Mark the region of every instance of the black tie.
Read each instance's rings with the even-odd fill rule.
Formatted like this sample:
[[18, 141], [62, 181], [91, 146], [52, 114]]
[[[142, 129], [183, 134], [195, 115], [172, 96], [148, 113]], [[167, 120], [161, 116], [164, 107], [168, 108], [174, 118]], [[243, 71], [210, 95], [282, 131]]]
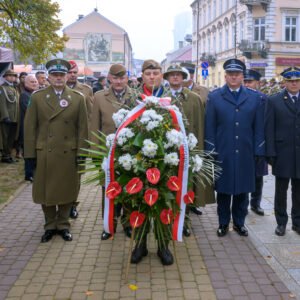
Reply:
[[292, 96], [292, 98], [297, 109], [298, 110], [300, 110], [300, 102], [297, 97], [298, 96]]
[[58, 100], [62, 99], [61, 98], [61, 95], [58, 91], [57, 96]]
[[232, 94], [236, 101], [238, 94], [238, 92], [236, 91], [232, 91]]

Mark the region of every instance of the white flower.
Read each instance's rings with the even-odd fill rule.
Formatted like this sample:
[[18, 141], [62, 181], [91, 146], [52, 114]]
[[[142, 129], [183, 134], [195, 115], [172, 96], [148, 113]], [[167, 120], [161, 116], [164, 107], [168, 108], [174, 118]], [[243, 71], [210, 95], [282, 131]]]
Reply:
[[175, 152], [171, 152], [173, 153], [165, 154], [164, 158], [164, 162], [167, 164], [175, 166], [177, 166], [179, 162], [178, 154]]
[[196, 155], [192, 157], [193, 165], [193, 166], [192, 172], [194, 173], [195, 172], [199, 172], [202, 166], [203, 162], [202, 158], [198, 155]]
[[125, 154], [121, 156], [120, 156], [118, 160], [118, 161], [123, 168], [128, 171], [130, 171], [132, 167], [133, 163], [133, 159], [131, 155], [129, 154]]
[[153, 130], [154, 128], [159, 127], [159, 122], [157, 121], [152, 121], [148, 122], [148, 123], [146, 127], [146, 130], [149, 131]]
[[102, 162], [101, 167], [104, 172], [106, 172], [107, 162], [108, 164], [108, 160], [105, 156]]
[[142, 115], [140, 121], [143, 124], [145, 124], [151, 121], [162, 121], [163, 119], [164, 118], [155, 111], [156, 110], [151, 109], [149, 110], [145, 110]]
[[130, 138], [134, 136], [134, 132], [131, 129], [127, 128], [122, 128], [119, 133], [117, 139], [117, 141], [118, 145], [123, 146], [128, 140]]
[[154, 96], [149, 96], [145, 98], [145, 103], [148, 104], [155, 104], [155, 105], [159, 103], [159, 98]]
[[158, 145], [152, 142], [151, 139], [145, 139], [143, 142], [143, 148], [141, 149], [142, 153], [144, 156], [152, 158], [155, 157], [158, 147]]
[[125, 119], [129, 112], [129, 110], [124, 109], [120, 109], [120, 110], [112, 115], [112, 118], [117, 128], [120, 126]]
[[174, 110], [178, 112], [180, 112], [179, 108], [175, 105], [172, 105], [168, 106], [168, 108]]
[[196, 146], [198, 142], [198, 141], [194, 134], [192, 133], [191, 132], [188, 136], [188, 145], [190, 150], [193, 150]]
[[115, 134], [109, 134], [106, 138], [106, 145], [109, 149], [111, 147], [115, 138]]
[[174, 129], [171, 130], [166, 133], [167, 143], [164, 144], [164, 148], [167, 149], [171, 147], [175, 146], [179, 149], [183, 142], [184, 137], [182, 133], [181, 132]]

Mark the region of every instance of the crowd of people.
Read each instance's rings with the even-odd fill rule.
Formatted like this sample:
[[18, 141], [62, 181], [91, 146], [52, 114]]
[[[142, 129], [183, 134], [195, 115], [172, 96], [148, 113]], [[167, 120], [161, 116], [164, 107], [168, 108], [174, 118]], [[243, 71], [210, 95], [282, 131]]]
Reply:
[[[65, 241], [71, 241], [70, 220], [78, 218], [77, 201], [81, 178], [78, 172], [83, 160], [80, 149], [88, 147], [86, 139], [99, 144], [98, 138], [90, 133], [100, 131], [107, 135], [117, 131], [111, 116], [120, 109], [135, 102], [137, 94], [160, 97], [169, 96], [179, 108], [187, 121], [186, 132], [195, 134], [199, 143], [199, 149], [209, 151], [222, 169], [222, 173], [213, 184], [201, 185], [194, 185], [195, 203], [187, 208], [183, 234], [187, 237], [191, 235], [190, 213], [202, 214], [201, 207], [216, 201], [219, 224], [217, 235], [222, 238], [228, 233], [230, 221], [233, 220], [233, 228], [240, 236], [248, 236], [248, 231], [245, 224], [249, 203], [252, 211], [261, 216], [265, 214], [261, 206], [263, 187], [263, 176], [268, 173], [268, 164], [272, 166], [272, 171], [275, 177], [274, 207], [277, 224], [275, 235], [284, 236], [288, 219], [287, 208], [287, 191], [290, 180], [292, 187], [292, 229], [300, 235], [300, 69], [296, 67], [288, 68], [281, 73], [283, 80], [277, 84], [275, 79], [271, 79], [269, 83], [254, 70], [247, 69], [244, 63], [237, 59], [229, 59], [224, 63], [225, 77], [225, 86], [210, 90], [196, 83], [194, 79], [195, 65], [190, 63], [172, 64], [164, 73], [160, 64], [152, 59], [143, 61], [141, 78], [128, 78], [126, 68], [120, 64], [111, 65], [107, 78], [102, 76], [94, 87], [78, 82], [78, 67], [75, 61], [68, 61], [61, 59], [53, 59], [46, 64], [47, 72], [38, 72], [34, 75], [25, 73], [18, 74], [8, 69], [4, 74], [4, 83], [0, 88], [0, 147], [2, 163], [14, 163], [17, 158], [25, 157], [25, 180], [33, 181], [33, 201], [41, 205], [45, 218], [44, 233], [40, 241], [49, 242], [55, 234], [60, 234]], [[139, 263], [148, 252], [146, 237], [137, 242], [131, 257], [131, 263]], [[120, 215], [125, 233], [130, 238], [132, 230], [125, 211], [119, 206], [115, 206], [115, 229]], [[158, 246], [158, 255], [164, 265], [173, 264], [173, 256], [168, 247], [169, 240], [165, 240], [164, 246]], [[111, 238], [111, 234], [103, 231], [101, 235], [102, 241]], [[15, 148], [16, 158], [12, 155]]]

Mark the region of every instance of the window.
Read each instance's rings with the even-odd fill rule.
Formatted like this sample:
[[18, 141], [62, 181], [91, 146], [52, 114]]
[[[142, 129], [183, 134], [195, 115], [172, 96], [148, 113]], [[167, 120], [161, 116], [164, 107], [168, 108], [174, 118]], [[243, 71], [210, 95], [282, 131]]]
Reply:
[[297, 40], [296, 36], [297, 28], [297, 17], [286, 17], [285, 20], [285, 41], [291, 42], [295, 42]]
[[235, 23], [232, 23], [231, 27], [232, 35], [231, 34], [232, 40], [232, 48], [235, 48], [236, 31]]
[[262, 18], [258, 18], [254, 19], [254, 40], [257, 41], [264, 41], [265, 39], [265, 19], [263, 16]]
[[208, 53], [210, 53], [211, 49], [211, 37], [212, 36], [208, 35]]
[[213, 37], [213, 52], [216, 52], [216, 35], [214, 32]]
[[220, 29], [219, 34], [219, 52], [222, 52], [222, 41], [223, 43], [222, 38], [222, 32]]
[[216, 4], [216, 0], [214, 0], [213, 3], [213, 18], [216, 19], [216, 12], [217, 8]]
[[203, 8], [203, 27], [205, 27], [206, 23], [206, 10], [207, 9]]
[[244, 40], [244, 20], [241, 20], [240, 23], [240, 40]]
[[211, 6], [209, 3], [208, 8], [208, 17], [207, 15], [208, 24], [211, 20], [211, 16], [212, 18], [211, 11]]
[[230, 43], [228, 43], [229, 37], [229, 33], [228, 26], [225, 30], [225, 50], [228, 50], [229, 46], [228, 44]]
[[224, 0], [219, 0], [219, 14], [221, 15], [223, 11], [222, 5], [223, 1]]

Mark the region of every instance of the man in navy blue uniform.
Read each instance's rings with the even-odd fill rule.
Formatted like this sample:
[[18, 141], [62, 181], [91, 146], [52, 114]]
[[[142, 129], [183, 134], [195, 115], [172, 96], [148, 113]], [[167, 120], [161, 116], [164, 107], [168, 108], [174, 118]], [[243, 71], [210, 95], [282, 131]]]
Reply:
[[225, 236], [228, 232], [231, 215], [233, 220], [233, 228], [240, 236], [248, 236], [248, 231], [245, 226], [245, 219], [249, 202], [247, 193], [255, 191], [255, 157], [264, 156], [264, 131], [262, 115], [263, 107], [259, 94], [242, 86], [243, 78], [243, 73], [246, 68], [243, 62], [237, 59], [229, 59], [224, 63], [225, 77], [226, 84], [221, 88], [215, 90], [209, 94], [206, 108], [205, 129], [205, 149], [209, 151], [215, 152], [215, 158], [222, 168], [222, 175], [216, 180], [215, 187], [217, 194], [217, 205], [219, 221], [219, 227], [216, 234], [220, 237]]
[[[252, 211], [259, 215], [263, 216], [265, 211], [261, 208], [261, 204], [263, 185], [263, 176], [268, 175], [268, 167], [265, 158], [261, 157], [256, 158], [255, 167], [255, 191], [251, 193], [250, 206]], [[267, 96], [259, 91], [258, 91], [260, 78], [261, 78], [261, 74], [254, 70], [250, 69], [246, 69], [244, 73], [244, 86], [250, 89], [257, 91], [259, 94], [263, 105], [265, 106]], [[264, 112], [261, 110], [262, 114]]]
[[277, 226], [275, 230], [275, 234], [282, 237], [285, 233], [288, 220], [287, 207], [287, 191], [289, 183], [291, 180], [292, 203], [291, 217], [292, 219], [292, 229], [300, 235], [300, 97], [299, 93], [300, 89], [300, 68], [295, 67], [284, 70], [281, 74], [285, 81], [285, 89], [279, 93], [273, 95], [268, 98], [266, 109], [266, 154], [268, 161], [272, 166], [272, 172], [275, 177], [275, 195], [274, 204]]

